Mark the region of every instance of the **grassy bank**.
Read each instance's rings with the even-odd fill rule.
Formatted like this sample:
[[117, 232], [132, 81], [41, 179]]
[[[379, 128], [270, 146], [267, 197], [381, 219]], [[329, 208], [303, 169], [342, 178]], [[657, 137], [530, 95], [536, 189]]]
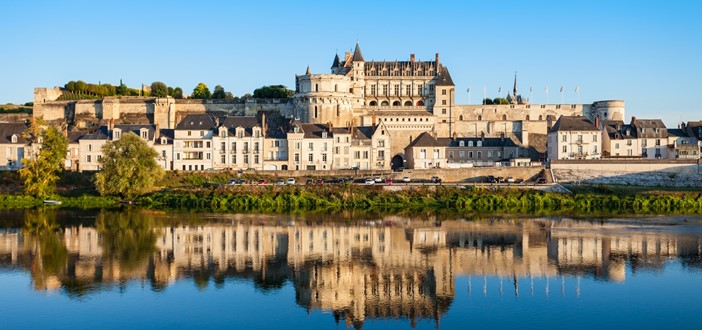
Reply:
[[[78, 208], [87, 209], [110, 208], [120, 207], [120, 199], [113, 197], [106, 197], [98, 196], [84, 195], [76, 197], [62, 196], [55, 196], [51, 198], [59, 200], [63, 203], [59, 207]], [[0, 195], [0, 209], [23, 209], [39, 207], [44, 205], [44, 199], [36, 198], [28, 196], [18, 195]]]
[[268, 212], [279, 213], [316, 211], [373, 210], [402, 213], [409, 212], [423, 212], [429, 210], [451, 210], [462, 213], [501, 213], [579, 215], [672, 214], [702, 214], [702, 194], [689, 192], [660, 192], [623, 196], [615, 194], [589, 193], [564, 194], [527, 190], [505, 189], [495, 191], [479, 188], [427, 187], [398, 191], [388, 191], [375, 187], [348, 185], [344, 186], [284, 187], [235, 187], [231, 189], [219, 189], [194, 191], [174, 190], [155, 193], [138, 199], [143, 207], [154, 209], [193, 209], [220, 212]]

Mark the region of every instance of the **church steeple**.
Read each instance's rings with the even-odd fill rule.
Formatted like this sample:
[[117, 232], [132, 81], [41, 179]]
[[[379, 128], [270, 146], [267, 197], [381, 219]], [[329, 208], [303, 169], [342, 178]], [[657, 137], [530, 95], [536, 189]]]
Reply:
[[513, 95], [516, 97], [518, 95], [517, 80], [517, 72], [515, 71], [514, 85], [513, 90]]
[[310, 67], [308, 64], [305, 75], [311, 75]]
[[359, 42], [357, 42], [352, 59], [354, 61], [364, 62], [364, 59], [361, 52]]

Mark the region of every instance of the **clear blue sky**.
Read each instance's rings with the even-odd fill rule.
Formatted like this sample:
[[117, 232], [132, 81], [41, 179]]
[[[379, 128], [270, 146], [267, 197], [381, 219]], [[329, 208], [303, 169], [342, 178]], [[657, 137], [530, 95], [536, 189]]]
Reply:
[[502, 97], [511, 88], [514, 72], [518, 71], [520, 92], [529, 97], [529, 86], [533, 86], [532, 104], [546, 102], [544, 87], [549, 86], [549, 103], [561, 102], [560, 86], [564, 86], [564, 102], [577, 103], [574, 87], [579, 86], [581, 103], [610, 99], [624, 99], [627, 106], [627, 117], [662, 118], [670, 128], [682, 120], [702, 120], [702, 109], [698, 100], [702, 77], [700, 58], [702, 51], [702, 1], [438, 1], [405, 1], [389, 3], [381, 1], [251, 1], [234, 3], [211, 1], [27, 1], [4, 2], [0, 22], [0, 103], [23, 103], [32, 100], [33, 87], [52, 87], [73, 80], [118, 84], [120, 79], [132, 87], [162, 81], [190, 93], [198, 82], [205, 82], [211, 89], [218, 84], [239, 96], [263, 85], [275, 84], [294, 85], [294, 75], [303, 73], [308, 63], [315, 73], [328, 73], [335, 53], [352, 49], [358, 39], [367, 60], [407, 60], [411, 52], [419, 59], [430, 61], [438, 51], [457, 86], [457, 103], [468, 103], [467, 88], [471, 88], [471, 103], [478, 103], [485, 85], [489, 97], [498, 97], [498, 88], [502, 86]]

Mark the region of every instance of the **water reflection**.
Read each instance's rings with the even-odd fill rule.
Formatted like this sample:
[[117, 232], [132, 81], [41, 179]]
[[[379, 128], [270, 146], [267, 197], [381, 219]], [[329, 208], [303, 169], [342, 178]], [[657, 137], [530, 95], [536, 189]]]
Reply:
[[224, 286], [227, 278], [246, 278], [261, 291], [277, 290], [290, 283], [295, 287], [295, 303], [308, 310], [331, 311], [336, 321], [359, 328], [367, 319], [406, 318], [413, 324], [419, 319], [430, 319], [438, 322], [449, 309], [454, 299], [456, 277], [469, 276], [469, 290], [488, 290], [488, 278], [499, 278], [499, 293], [518, 296], [525, 289], [534, 294], [533, 279], [543, 279], [547, 282], [545, 294], [552, 290], [564, 290], [566, 276], [589, 277], [605, 281], [624, 282], [629, 274], [644, 270], [661, 271], [671, 259], [679, 259], [685, 269], [701, 269], [702, 241], [698, 223], [669, 227], [644, 225], [627, 221], [606, 223], [569, 220], [527, 219], [516, 220], [490, 219], [479, 221], [411, 221], [407, 218], [391, 217], [361, 225], [291, 221], [290, 217], [233, 216], [228, 223], [201, 221], [194, 225], [183, 224], [181, 216], [132, 210], [124, 212], [103, 211], [97, 214], [93, 226], [73, 225], [60, 227], [52, 211], [37, 210], [24, 212], [24, 228], [0, 230], [0, 267], [18, 267], [30, 272], [35, 290], [60, 290], [76, 298], [105, 288], [124, 287], [128, 281], [143, 281], [156, 291], [166, 290], [172, 282], [190, 278], [199, 289]]

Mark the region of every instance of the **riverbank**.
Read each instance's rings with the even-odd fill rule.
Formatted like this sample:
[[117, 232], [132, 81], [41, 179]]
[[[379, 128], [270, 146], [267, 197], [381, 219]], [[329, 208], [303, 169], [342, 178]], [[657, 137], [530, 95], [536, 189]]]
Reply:
[[[222, 186], [207, 188], [168, 188], [137, 198], [134, 202], [141, 208], [157, 210], [188, 210], [214, 212], [301, 213], [305, 212], [374, 211], [399, 213], [432, 212], [481, 213], [505, 213], [547, 215], [653, 215], [657, 214], [686, 215], [702, 214], [702, 193], [698, 191], [639, 191], [634, 194], [624, 194], [620, 190], [601, 187], [580, 190], [570, 194], [508, 188], [494, 190], [478, 186], [472, 187], [419, 186], [399, 191], [390, 191], [378, 186], [363, 186], [346, 184], [311, 186]], [[61, 208], [116, 208], [122, 205], [118, 198], [87, 195], [74, 197], [58, 196], [54, 198], [62, 201]], [[44, 200], [20, 195], [0, 195], [0, 209], [17, 209], [40, 207]]]

